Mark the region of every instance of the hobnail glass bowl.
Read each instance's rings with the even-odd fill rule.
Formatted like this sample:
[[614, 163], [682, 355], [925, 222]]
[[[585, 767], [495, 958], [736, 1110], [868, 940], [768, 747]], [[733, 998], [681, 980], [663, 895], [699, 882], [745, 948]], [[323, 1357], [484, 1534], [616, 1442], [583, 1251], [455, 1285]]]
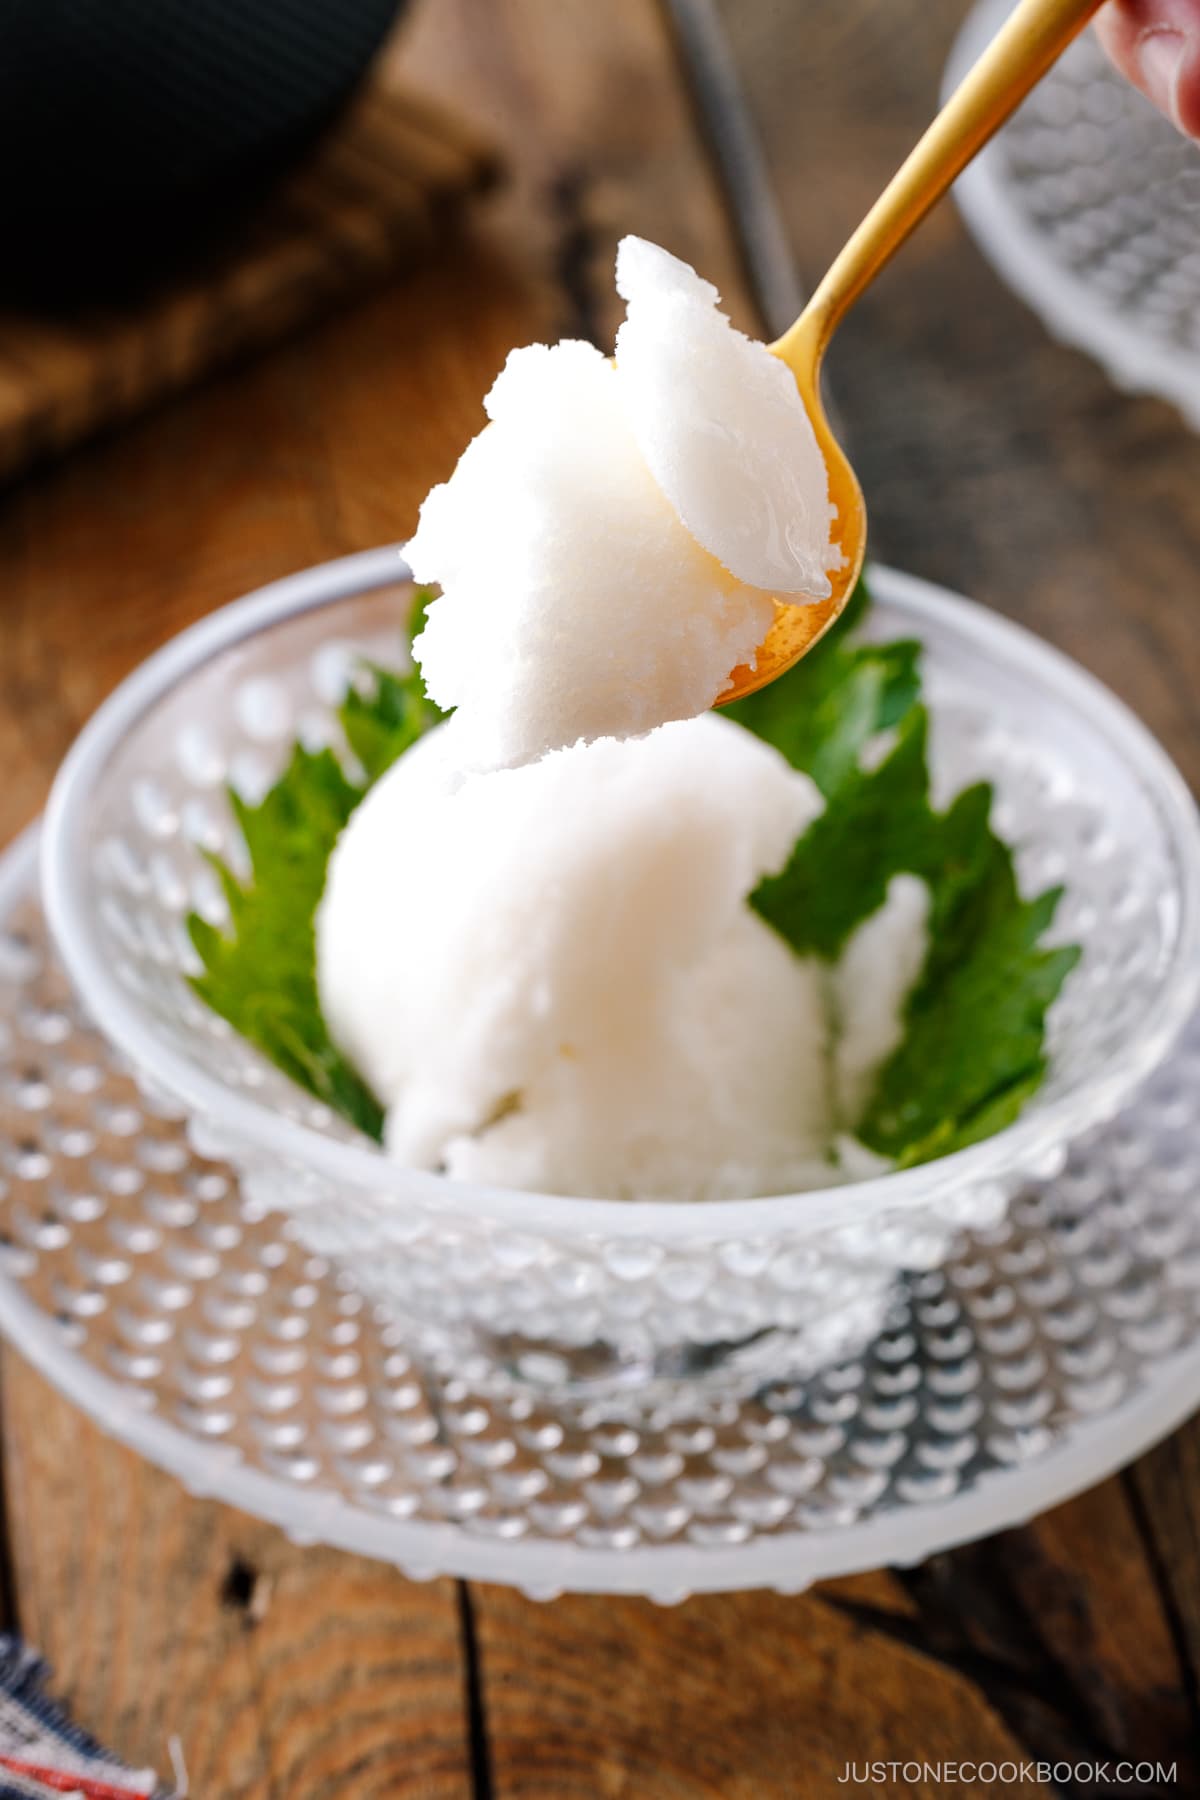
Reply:
[[[1110, 62], [1093, 32], [1081, 33], [1003, 129], [958, 178], [953, 192], [969, 229], [1001, 277], [1033, 308], [1054, 337], [1095, 357], [1115, 384], [1130, 391], [1156, 394], [1178, 407], [1193, 429], [1200, 429], [1200, 245], [1197, 241], [1197, 210], [1200, 206], [1200, 153]], [[1014, 8], [1015, 0], [977, 0], [962, 24], [943, 75], [943, 93], [947, 98]]]
[[820, 1192], [689, 1205], [554, 1197], [462, 1183], [396, 1166], [278, 1073], [192, 994], [186, 978], [194, 963], [184, 924], [191, 907], [219, 923], [222, 900], [204, 852], [240, 853], [225, 784], [256, 798], [287, 758], [292, 741], [338, 742], [334, 708], [361, 655], [395, 663], [412, 590], [398, 552], [387, 548], [308, 570], [225, 608], [170, 643], [126, 680], [89, 723], [63, 765], [49, 804], [41, 853], [45, 906], [59, 950], [87, 1008], [153, 1097], [185, 1114], [196, 1147], [237, 1167], [247, 1208], [284, 1210], [295, 1235], [398, 1316], [419, 1352], [450, 1368], [481, 1358], [558, 1392], [601, 1400], [801, 1374], [853, 1349], [880, 1326], [898, 1273], [940, 1266], [960, 1229], [993, 1223], [1025, 1180], [1055, 1174], [1077, 1135], [1111, 1114], [1164, 1054], [1191, 1012], [1200, 980], [1200, 833], [1191, 797], [1165, 754], [1133, 716], [1092, 678], [1026, 632], [955, 596], [884, 568], [874, 570], [871, 636], [917, 635], [924, 643], [936, 798], [982, 776], [996, 784], [995, 823], [1016, 846], [1022, 888], [1067, 884], [1054, 935], [1085, 950], [1050, 1018], [1051, 1075], [1018, 1122], [989, 1140], [922, 1167]]

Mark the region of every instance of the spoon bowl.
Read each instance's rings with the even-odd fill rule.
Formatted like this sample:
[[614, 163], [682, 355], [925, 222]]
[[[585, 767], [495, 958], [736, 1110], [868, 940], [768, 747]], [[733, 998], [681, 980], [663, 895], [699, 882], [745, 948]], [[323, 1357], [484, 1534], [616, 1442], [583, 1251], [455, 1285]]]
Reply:
[[825, 414], [820, 392], [820, 355], [809, 352], [805, 324], [807, 311], [787, 335], [769, 348], [791, 367], [826, 467], [830, 502], [834, 510], [834, 539], [842, 558], [840, 566], [828, 570], [832, 593], [825, 599], [787, 603], [775, 601], [775, 617], [753, 665], [741, 664], [732, 671], [729, 688], [717, 699], [720, 706], [754, 692], [786, 672], [814, 646], [841, 614], [854, 591], [863, 567], [867, 530], [866, 507], [858, 479]]
[[866, 550], [866, 509], [858, 481], [825, 416], [820, 389], [821, 362], [831, 337], [847, 311], [957, 176], [1076, 37], [1102, 0], [1022, 0], [959, 85], [830, 267], [799, 319], [770, 348], [792, 371], [826, 466], [841, 566], [830, 572], [832, 595], [816, 602], [775, 603], [774, 619], [753, 663], [735, 667], [718, 706], [752, 693], [784, 673], [818, 641], [845, 608], [857, 582]]

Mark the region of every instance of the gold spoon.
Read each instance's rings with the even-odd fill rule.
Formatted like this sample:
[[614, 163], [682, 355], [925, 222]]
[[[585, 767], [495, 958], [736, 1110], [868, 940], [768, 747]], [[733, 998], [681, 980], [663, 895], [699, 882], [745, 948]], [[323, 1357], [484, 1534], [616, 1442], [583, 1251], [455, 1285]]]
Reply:
[[812, 603], [776, 603], [775, 619], [758, 651], [755, 668], [740, 664], [717, 703], [722, 705], [768, 684], [797, 662], [834, 622], [849, 600], [862, 568], [866, 536], [866, 512], [859, 483], [826, 418], [821, 401], [820, 372], [824, 351], [843, 316], [945, 191], [1099, 8], [1102, 0], [1023, 0], [980, 56], [837, 257], [796, 322], [770, 348], [793, 372], [827, 467], [843, 565], [830, 573], [832, 597]]

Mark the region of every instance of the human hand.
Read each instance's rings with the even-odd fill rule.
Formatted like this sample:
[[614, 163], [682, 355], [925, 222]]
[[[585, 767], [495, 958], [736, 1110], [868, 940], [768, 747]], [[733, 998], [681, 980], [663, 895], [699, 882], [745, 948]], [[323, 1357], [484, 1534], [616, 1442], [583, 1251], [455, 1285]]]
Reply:
[[1187, 136], [1200, 139], [1200, 0], [1109, 0], [1096, 17], [1096, 31], [1116, 66], [1138, 88]]

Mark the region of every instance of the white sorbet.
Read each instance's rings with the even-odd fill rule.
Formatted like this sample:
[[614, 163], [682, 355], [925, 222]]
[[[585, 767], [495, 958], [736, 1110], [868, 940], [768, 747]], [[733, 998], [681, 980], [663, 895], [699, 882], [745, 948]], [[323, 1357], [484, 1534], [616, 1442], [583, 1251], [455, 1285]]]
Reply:
[[465, 726], [463, 753], [477, 767], [509, 766], [585, 738], [632, 735], [709, 708], [736, 664], [753, 657], [774, 616], [770, 597], [736, 581], [686, 530], [639, 455], [620, 401], [616, 371], [600, 352], [581, 342], [515, 350], [485, 402], [492, 422], [468, 447], [449, 482], [431, 491], [406, 554], [418, 580], [437, 581], [442, 590], [413, 649], [432, 697], [445, 708], [458, 708]]
[[839, 560], [832, 544], [825, 468], [791, 374], [766, 349], [737, 333], [716, 309], [717, 292], [676, 259], [638, 239], [625, 239], [619, 257], [630, 305], [615, 365], [590, 345], [570, 341], [514, 351], [484, 403], [491, 423], [470, 443], [449, 481], [430, 492], [406, 554], [417, 579], [442, 587], [414, 649], [432, 698], [462, 715], [461, 756], [475, 768], [511, 766], [584, 738], [627, 736], [706, 711], [726, 688], [733, 668], [753, 661], [774, 617], [774, 598], [802, 603], [830, 592], [825, 571]]
[[832, 516], [825, 463], [791, 370], [762, 344], [737, 331], [719, 309], [719, 291], [683, 262], [646, 240], [627, 236], [618, 249], [616, 287], [627, 304], [627, 319], [617, 333], [616, 358], [625, 408], [639, 448], [657, 482], [693, 536], [737, 578], [781, 597], [826, 598], [832, 590], [827, 571], [841, 566], [841, 554], [829, 541]]
[[618, 282], [629, 304], [615, 365], [582, 342], [514, 351], [486, 402], [490, 423], [426, 502], [408, 556], [418, 579], [442, 585], [414, 649], [432, 697], [455, 715], [397, 762], [355, 811], [335, 848], [317, 918], [317, 981], [329, 1031], [386, 1108], [386, 1149], [404, 1163], [479, 1182], [564, 1194], [691, 1200], [794, 1191], [860, 1173], [873, 1162], [850, 1138], [880, 1061], [898, 1040], [903, 1003], [925, 955], [924, 890], [898, 879], [879, 913], [854, 935], [839, 971], [796, 956], [747, 904], [760, 879], [780, 869], [822, 804], [814, 785], [765, 742], [707, 710], [764, 638], [776, 602], [826, 594], [833, 550], [825, 468], [790, 374], [718, 312], [716, 290], [654, 245], [624, 240]]
[[830, 1179], [827, 1044], [821, 970], [793, 953], [745, 904], [760, 877], [779, 868], [821, 804], [814, 786], [771, 748], [733, 724], [711, 714], [633, 739], [578, 744], [516, 769], [461, 775], [455, 722], [436, 731], [382, 779], [355, 813], [333, 856], [316, 928], [321, 1001], [332, 1032], [387, 1108], [387, 1149], [406, 1163], [480, 1181], [568, 1194], [698, 1199], [789, 1190]]
[[924, 964], [928, 943], [927, 924], [930, 896], [926, 883], [912, 874], [898, 874], [889, 881], [885, 901], [850, 937], [832, 974], [832, 1007], [834, 1018], [833, 1103], [839, 1124], [852, 1133], [868, 1103], [878, 1069], [904, 1039], [904, 1006]]

